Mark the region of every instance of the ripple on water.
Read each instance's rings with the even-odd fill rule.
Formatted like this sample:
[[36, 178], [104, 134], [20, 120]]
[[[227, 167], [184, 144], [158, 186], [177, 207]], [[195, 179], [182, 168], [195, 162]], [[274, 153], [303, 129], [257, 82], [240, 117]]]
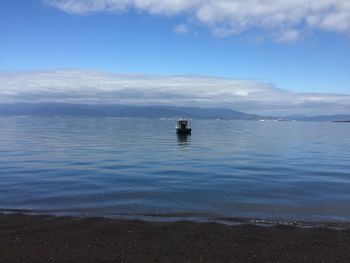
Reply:
[[150, 216], [192, 218], [251, 218], [311, 221], [350, 221], [350, 188], [350, 126], [329, 123], [277, 122], [219, 121], [193, 120], [193, 135], [179, 138], [174, 132], [174, 120], [119, 119], [115, 118], [2, 118], [0, 126], [0, 201], [0, 208], [16, 211], [42, 211], [65, 214], [111, 216], [123, 215], [145, 217]]

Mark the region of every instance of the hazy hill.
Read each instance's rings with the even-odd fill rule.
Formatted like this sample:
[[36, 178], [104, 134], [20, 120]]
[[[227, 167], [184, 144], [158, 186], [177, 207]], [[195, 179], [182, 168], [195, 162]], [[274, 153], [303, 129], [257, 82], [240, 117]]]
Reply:
[[0, 105], [0, 115], [5, 116], [19, 116], [23, 115], [40, 116], [102, 116], [125, 117], [163, 118], [182, 117], [202, 119], [231, 119], [248, 120], [269, 119], [274, 119], [276, 118], [244, 113], [228, 109], [218, 108], [206, 108], [186, 107], [164, 106], [137, 106], [115, 105], [96, 105], [76, 104], [54, 103], [41, 103], [37, 104], [23, 103], [18, 103], [14, 104], [4, 104]]
[[127, 117], [152, 118], [173, 118], [184, 117], [198, 119], [225, 119], [248, 120], [256, 120], [265, 119], [289, 121], [295, 120], [298, 121], [343, 121], [350, 120], [350, 115], [324, 115], [316, 116], [292, 115], [281, 118], [276, 117], [255, 115], [223, 108], [207, 108], [187, 107], [165, 106], [140, 106], [118, 105], [97, 105], [79, 104], [57, 103], [16, 103], [14, 104], [0, 104], [0, 116], [80, 116], [84, 116]]

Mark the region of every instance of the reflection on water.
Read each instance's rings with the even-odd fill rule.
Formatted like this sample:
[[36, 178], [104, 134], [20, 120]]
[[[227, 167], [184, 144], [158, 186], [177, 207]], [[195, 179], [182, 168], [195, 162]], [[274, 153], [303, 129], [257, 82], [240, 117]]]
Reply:
[[191, 140], [191, 135], [189, 134], [177, 134], [177, 138], [178, 146], [183, 147], [187, 147], [189, 144]]
[[174, 120], [158, 120], [103, 118], [17, 118], [0, 118], [0, 209], [30, 209], [46, 213], [77, 214], [103, 216], [126, 214], [131, 215], [179, 215], [191, 217], [195, 216], [208, 218], [241, 217], [312, 220], [350, 220], [350, 126], [336, 123], [223, 121], [193, 120], [194, 134], [174, 136]]

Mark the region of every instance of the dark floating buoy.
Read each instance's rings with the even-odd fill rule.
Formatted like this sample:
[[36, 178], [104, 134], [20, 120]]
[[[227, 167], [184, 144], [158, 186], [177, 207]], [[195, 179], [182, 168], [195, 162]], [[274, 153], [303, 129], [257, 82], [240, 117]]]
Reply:
[[192, 130], [190, 127], [189, 121], [183, 118], [182, 118], [177, 121], [176, 132], [178, 134], [191, 134], [191, 130]]

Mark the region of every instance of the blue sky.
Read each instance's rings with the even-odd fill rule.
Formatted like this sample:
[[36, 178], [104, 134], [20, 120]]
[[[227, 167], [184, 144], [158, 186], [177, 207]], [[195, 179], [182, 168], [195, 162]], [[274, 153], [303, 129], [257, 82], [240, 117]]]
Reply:
[[[339, 8], [339, 14], [328, 13], [326, 6], [319, 17], [331, 17], [326, 21], [305, 25], [308, 20], [320, 14], [315, 11], [305, 11], [305, 17], [298, 18], [303, 22], [291, 22], [295, 18], [290, 18], [280, 21], [278, 26], [272, 23], [266, 25], [261, 22], [257, 25], [257, 20], [262, 21], [267, 15], [244, 17], [239, 21], [227, 14], [220, 20], [201, 5], [199, 0], [194, 0], [192, 6], [184, 5], [173, 6], [168, 0], [154, 1], [158, 4], [164, 3], [161, 8], [130, 3], [127, 7], [116, 6], [120, 0], [88, 0], [90, 6], [80, 0], [2, 0], [0, 12], [0, 68], [1, 72], [28, 71], [42, 71], [62, 69], [89, 70], [121, 74], [168, 75], [194, 75], [209, 76], [221, 78], [246, 79], [270, 84], [277, 88], [299, 93], [331, 93], [350, 94], [350, 20], [344, 15], [342, 1], [327, 1]], [[290, 13], [300, 7], [296, 5], [291, 7], [283, 6], [276, 10], [270, 10], [274, 14]], [[339, 20], [329, 20], [336, 15]], [[302, 3], [310, 0], [296, 0]]]

